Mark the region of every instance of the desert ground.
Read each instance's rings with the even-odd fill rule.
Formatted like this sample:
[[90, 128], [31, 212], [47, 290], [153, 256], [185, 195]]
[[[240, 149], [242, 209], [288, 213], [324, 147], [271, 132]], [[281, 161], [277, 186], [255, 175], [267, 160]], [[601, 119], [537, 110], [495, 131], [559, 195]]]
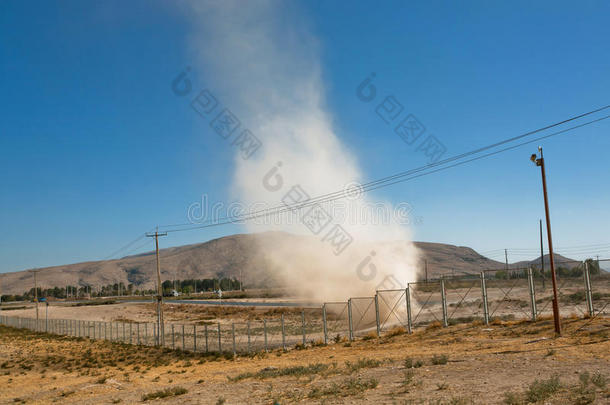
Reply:
[[[610, 403], [610, 320], [602, 317], [584, 319], [573, 316], [563, 319], [564, 332], [561, 337], [554, 337], [552, 319], [544, 318], [536, 322], [496, 320], [488, 327], [476, 321], [443, 328], [435, 322], [409, 336], [400, 327], [389, 330], [378, 339], [372, 333], [351, 343], [341, 339], [326, 346], [321, 344], [292, 345], [285, 350], [279, 349], [234, 357], [231, 353], [196, 353], [83, 338], [59, 336], [0, 326], [0, 403], [72, 403], [76, 404], [133, 403], [231, 404], [338, 403], [437, 404], [509, 404], [532, 403], [565, 404]], [[79, 311], [78, 314], [58, 313], [58, 317], [76, 315], [80, 318], [113, 320], [119, 312], [123, 319], [150, 319], [151, 304], [121, 304], [121, 312], [111, 306], [65, 307], [64, 311]], [[168, 307], [167, 318], [177, 320], [211, 316], [208, 308]], [[253, 311], [249, 316], [261, 316]]]

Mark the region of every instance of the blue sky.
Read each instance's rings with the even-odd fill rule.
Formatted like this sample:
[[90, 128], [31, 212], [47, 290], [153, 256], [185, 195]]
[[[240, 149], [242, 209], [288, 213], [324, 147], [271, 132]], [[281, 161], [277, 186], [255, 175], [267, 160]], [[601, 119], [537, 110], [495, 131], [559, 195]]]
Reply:
[[[192, 29], [183, 9], [171, 9], [170, 2], [51, 2], [5, 1], [0, 3], [0, 212], [0, 272], [104, 258], [134, 238], [157, 225], [186, 222], [187, 207], [206, 193], [212, 202], [228, 200], [234, 150], [171, 91], [171, 80], [192, 61], [188, 40]], [[608, 104], [610, 59], [607, 49], [609, 4], [601, 2], [514, 2], [503, 4], [477, 2], [455, 5], [432, 2], [405, 5], [400, 2], [351, 2], [349, 8], [339, 2], [314, 1], [291, 3], [318, 41], [327, 107], [340, 140], [353, 152], [368, 180], [427, 164], [426, 156], [401, 140], [375, 113], [375, 104], [365, 104], [356, 97], [356, 86], [373, 71], [379, 98], [392, 95], [448, 148], [447, 156], [463, 152]], [[373, 192], [394, 202], [408, 201], [422, 222], [413, 227], [414, 239], [470, 246], [482, 252], [508, 248], [510, 262], [536, 256], [513, 248], [538, 248], [538, 219], [544, 215], [539, 172], [527, 159], [537, 149], [534, 144], [470, 164]], [[607, 243], [596, 252], [573, 247], [571, 257], [583, 258], [585, 253], [610, 257], [608, 204], [610, 200], [608, 157], [610, 124], [609, 120], [541, 142], [545, 150], [555, 245], [559, 248]], [[162, 240], [165, 247], [198, 242], [244, 230], [235, 224], [230, 226], [173, 234]], [[193, 86], [215, 88], [201, 80]]]

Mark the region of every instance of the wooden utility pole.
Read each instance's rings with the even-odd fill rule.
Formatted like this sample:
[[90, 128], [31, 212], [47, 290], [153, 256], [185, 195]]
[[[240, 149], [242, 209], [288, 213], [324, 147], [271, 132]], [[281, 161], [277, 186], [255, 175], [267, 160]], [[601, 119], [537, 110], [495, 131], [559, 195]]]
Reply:
[[537, 166], [541, 167], [541, 171], [545, 209], [546, 223], [547, 231], [551, 273], [553, 289], [553, 309], [555, 332], [559, 335], [561, 335], [560, 315], [559, 312], [558, 301], [557, 284], [553, 253], [552, 238], [550, 218], [548, 198], [546, 181], [545, 166], [543, 155], [542, 147], [538, 148], [540, 154], [540, 158], [537, 158], [536, 154], [531, 155], [531, 159]]
[[505, 249], [505, 269], [507, 273], [507, 277], [508, 275], [508, 271], [509, 267], [508, 264], [507, 249]]
[[543, 238], [542, 225], [542, 221], [540, 218], [539, 222], [540, 238], [540, 242], [541, 262], [541, 273], [543, 289], [545, 289], [545, 280], [544, 269], [544, 265]]
[[425, 280], [427, 284], [428, 282], [428, 272], [427, 259], [424, 260], [425, 266]]
[[167, 233], [160, 234], [157, 229], [154, 234], [150, 233], [146, 233], [147, 237], [155, 237], [156, 260], [157, 280], [157, 332], [156, 343], [159, 347], [164, 345], [164, 326], [162, 304], [163, 297], [160, 270], [159, 252], [159, 248], [158, 237], [167, 235]]
[[33, 272], [34, 276], [34, 292], [35, 296], [34, 300], [36, 305], [36, 318], [37, 324], [38, 326], [39, 316], [38, 298], [37, 289], [37, 272], [40, 270], [30, 270]]

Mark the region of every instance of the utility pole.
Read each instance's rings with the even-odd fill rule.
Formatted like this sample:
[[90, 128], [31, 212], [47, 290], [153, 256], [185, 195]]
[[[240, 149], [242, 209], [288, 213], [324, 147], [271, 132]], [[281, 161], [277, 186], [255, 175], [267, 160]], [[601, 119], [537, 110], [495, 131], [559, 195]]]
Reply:
[[162, 301], [163, 297], [162, 292], [162, 288], [160, 270], [159, 252], [159, 248], [158, 237], [167, 235], [167, 233], [158, 234], [158, 228], [153, 235], [151, 232], [146, 234], [147, 237], [155, 237], [156, 260], [157, 280], [157, 336], [156, 345], [164, 345], [164, 325], [163, 318]]
[[425, 266], [425, 280], [427, 284], [428, 282], [428, 272], [427, 259], [424, 260]]
[[556, 335], [561, 335], [560, 317], [558, 304], [557, 283], [554, 263], [554, 259], [552, 243], [552, 238], [550, 218], [548, 198], [545, 169], [542, 147], [539, 146], [540, 159], [536, 154], [532, 154], [530, 159], [538, 166], [541, 167], [541, 172], [543, 189], [545, 209], [546, 223], [547, 231], [551, 273], [553, 288], [553, 310], [555, 329]]
[[34, 287], [35, 299], [34, 299], [36, 306], [36, 319], [38, 325], [39, 317], [38, 297], [37, 290], [37, 272], [40, 270], [30, 270], [33, 272], [34, 276]]
[[541, 274], [543, 286], [543, 289], [545, 289], [545, 284], [544, 265], [544, 261], [543, 240], [542, 225], [542, 221], [540, 218], [539, 222], [540, 238], [541, 266]]
[[507, 273], [507, 277], [508, 275], [508, 264], [507, 249], [503, 249], [505, 250], [505, 269]]

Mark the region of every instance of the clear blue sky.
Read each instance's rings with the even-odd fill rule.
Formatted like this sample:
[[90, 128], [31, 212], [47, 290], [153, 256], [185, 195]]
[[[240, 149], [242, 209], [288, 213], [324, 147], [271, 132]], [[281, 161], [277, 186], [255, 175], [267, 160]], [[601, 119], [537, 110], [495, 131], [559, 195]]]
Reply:
[[[181, 10], [172, 10], [170, 2], [1, 1], [0, 16], [0, 272], [103, 258], [153, 226], [186, 221], [187, 207], [206, 192], [214, 202], [227, 200], [234, 151], [170, 91], [171, 80], [191, 62], [188, 46], [189, 22]], [[425, 164], [427, 158], [403, 141], [377, 117], [373, 107], [355, 97], [355, 88], [371, 71], [377, 74], [375, 85], [382, 96], [392, 94], [448, 147], [447, 155], [458, 154], [610, 103], [609, 3], [603, 2], [468, 2], [464, 4], [384, 2], [350, 2], [307, 1], [298, 6], [319, 42], [328, 109], [340, 139], [354, 151], [368, 180]], [[415, 239], [469, 246], [481, 251], [538, 247], [537, 221], [544, 216], [539, 171], [527, 159], [537, 146], [531, 146], [375, 192], [394, 202], [408, 201], [423, 222], [414, 227]], [[555, 246], [562, 247], [610, 243], [608, 210], [610, 199], [608, 155], [610, 120], [544, 142]], [[170, 235], [162, 241], [165, 247], [198, 242], [243, 230], [237, 225]], [[509, 252], [511, 262], [528, 258]], [[609, 245], [599, 251], [602, 256], [610, 256]]]

